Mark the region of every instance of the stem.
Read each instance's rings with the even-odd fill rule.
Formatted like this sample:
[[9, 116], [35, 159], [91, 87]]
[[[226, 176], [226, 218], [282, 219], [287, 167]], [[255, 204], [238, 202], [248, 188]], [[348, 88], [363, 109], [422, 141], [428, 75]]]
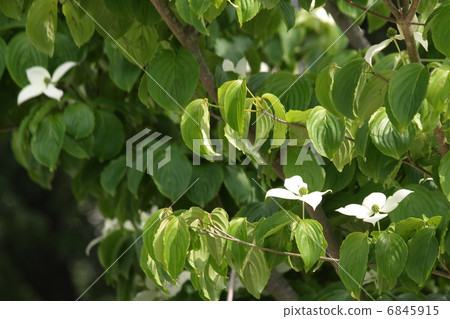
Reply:
[[217, 95], [214, 78], [205, 61], [198, 44], [198, 36], [195, 30], [190, 26], [184, 27], [173, 13], [165, 0], [150, 0], [169, 28], [182, 45], [185, 48], [193, 54], [197, 60], [200, 68], [200, 80], [206, 90], [213, 100], [217, 103]]
[[448, 153], [449, 149], [449, 145], [448, 145], [446, 137], [444, 131], [443, 131], [441, 122], [439, 122], [437, 127], [435, 128], [434, 133], [435, 136], [438, 143], [440, 152], [440, 156], [443, 157]]
[[380, 222], [378, 221], [377, 220], [378, 231], [381, 232]]
[[302, 215], [304, 221], [305, 219], [305, 202], [302, 201]]
[[260, 112], [264, 114], [265, 115], [270, 117], [276, 121], [287, 125], [292, 126], [299, 128], [305, 129], [306, 131], [306, 127], [295, 123], [291, 123], [281, 119], [277, 117], [263, 109], [262, 108]]
[[414, 162], [411, 157], [410, 153], [408, 151], [407, 156], [409, 161], [404, 160], [403, 163], [408, 165], [427, 175], [431, 177], [432, 177], [432, 174], [427, 170], [415, 163]]
[[228, 288], [227, 301], [233, 301], [234, 289], [234, 284], [236, 275], [236, 271], [233, 269], [232, 268], [230, 275], [229, 284]]
[[405, 64], [406, 66], [406, 61], [405, 61], [401, 50], [395, 38], [394, 41], [393, 41], [400, 55], [401, 59], [404, 65]]

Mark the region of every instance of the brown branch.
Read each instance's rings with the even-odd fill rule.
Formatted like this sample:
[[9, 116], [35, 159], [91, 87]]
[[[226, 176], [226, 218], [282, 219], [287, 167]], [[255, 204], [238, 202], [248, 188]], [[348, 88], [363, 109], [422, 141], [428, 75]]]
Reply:
[[[417, 11], [418, 7], [420, 3], [420, 0], [413, 0], [413, 2], [409, 10], [406, 15], [405, 20], [409, 21], [410, 22], [412, 21]], [[408, 0], [408, 4], [409, 2], [409, 0]]]
[[335, 0], [330, 0], [325, 2], [325, 8], [331, 15], [338, 26], [343, 31], [353, 47], [356, 49], [364, 49], [370, 47], [370, 42], [366, 38], [363, 31], [359, 27], [355, 25], [351, 18], [342, 13], [338, 8]]
[[396, 23], [396, 20], [378, 13], [374, 11], [368, 9], [350, 0], [342, 0], [345, 2], [359, 9], [364, 11], [377, 17], [385, 20], [392, 23]]
[[392, 2], [391, 0], [383, 0], [386, 5], [387, 5], [391, 12], [398, 21], [401, 17], [401, 13], [400, 12], [395, 6]]
[[444, 132], [442, 128], [442, 124], [439, 122], [438, 126], [434, 129], [434, 134], [438, 143], [440, 152], [440, 156], [443, 157], [447, 154], [449, 150], [449, 146]]
[[[228, 234], [224, 232], [219, 228], [213, 227], [217, 230], [221, 230], [220, 231], [223, 235], [218, 234], [207, 229], [201, 229], [212, 236], [241, 244], [246, 246], [276, 254], [297, 257], [302, 258], [301, 254], [289, 252], [279, 251], [263, 247], [247, 242], [243, 241]], [[431, 274], [445, 278], [450, 279], [450, 275], [443, 272], [437, 270], [433, 270]], [[320, 256], [319, 259], [325, 261], [330, 262], [337, 265], [340, 259], [325, 257]], [[369, 266], [377, 267], [376, 264], [370, 264]], [[203, 234], [205, 233], [200, 233]]]
[[227, 301], [233, 301], [234, 291], [234, 284], [236, 275], [236, 271], [233, 269], [232, 269], [230, 274], [228, 290], [227, 297]]
[[190, 26], [183, 26], [171, 10], [166, 1], [162, 0], [150, 0], [169, 28], [185, 49], [189, 50], [196, 58], [200, 68], [200, 80], [208, 93], [215, 103], [217, 103], [217, 95], [215, 85], [214, 77], [207, 65], [198, 45], [198, 36], [196, 31]]
[[427, 170], [417, 164], [413, 161], [411, 157], [410, 152], [408, 152], [407, 155], [409, 161], [403, 160], [403, 163], [408, 165], [427, 175], [431, 177], [432, 177], [432, 174]]

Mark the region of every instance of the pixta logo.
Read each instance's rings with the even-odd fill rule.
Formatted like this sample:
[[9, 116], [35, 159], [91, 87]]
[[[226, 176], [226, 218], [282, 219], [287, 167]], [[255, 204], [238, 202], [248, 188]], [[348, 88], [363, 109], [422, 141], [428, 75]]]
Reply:
[[162, 147], [173, 138], [169, 136], [162, 136], [162, 134], [158, 132], [153, 132], [151, 135], [151, 129], [145, 129], [126, 141], [126, 165], [131, 168], [134, 168], [139, 171], [146, 172], [150, 175], [154, 174], [155, 169], [159, 169], [168, 163], [171, 158], [171, 148], [168, 144], [163, 151]]

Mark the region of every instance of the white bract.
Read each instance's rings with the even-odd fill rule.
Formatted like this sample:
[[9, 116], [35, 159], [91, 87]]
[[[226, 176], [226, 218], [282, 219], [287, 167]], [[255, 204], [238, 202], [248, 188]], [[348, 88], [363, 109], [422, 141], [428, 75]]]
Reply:
[[[378, 44], [371, 46], [367, 51], [364, 58], [371, 66], [372, 64], [372, 60], [374, 56], [386, 48], [389, 44], [395, 40], [404, 40], [404, 38], [403, 34], [399, 34], [392, 37], [383, 41]], [[418, 32], [414, 32], [413, 35], [415, 39], [415, 41], [420, 43], [425, 49], [427, 52], [428, 50], [428, 41], [423, 39], [422, 33]]]
[[231, 60], [225, 59], [222, 64], [222, 69], [223, 67], [224, 72], [233, 72], [239, 75], [243, 78], [247, 78], [247, 72], [248, 74], [251, 70], [250, 66], [248, 62], [245, 58], [240, 59], [238, 62], [235, 67], [233, 63]]
[[361, 205], [355, 204], [351, 204], [337, 210], [339, 213], [350, 216], [354, 216], [366, 222], [374, 224], [378, 221], [388, 216], [388, 213], [394, 210], [403, 199], [411, 193], [413, 193], [413, 191], [403, 189], [396, 192], [391, 196], [387, 198], [383, 193], [375, 192], [366, 197]]
[[57, 68], [54, 72], [52, 76], [50, 74], [44, 67], [40, 66], [35, 66], [30, 68], [26, 70], [27, 77], [30, 83], [30, 84], [24, 87], [19, 93], [17, 101], [18, 105], [22, 104], [26, 101], [42, 94], [44, 94], [48, 97], [59, 101], [65, 93], [56, 87], [56, 83], [73, 67], [77, 64], [74, 62], [65, 62]]
[[317, 206], [321, 203], [323, 195], [332, 191], [328, 190], [324, 192], [319, 192], [319, 191], [308, 193], [308, 186], [303, 180], [300, 176], [294, 176], [286, 179], [284, 185], [285, 189], [281, 188], [277, 188], [269, 190], [266, 194], [266, 198], [269, 197], [275, 197], [285, 199], [295, 200], [299, 200], [304, 202], [308, 204], [315, 210]]

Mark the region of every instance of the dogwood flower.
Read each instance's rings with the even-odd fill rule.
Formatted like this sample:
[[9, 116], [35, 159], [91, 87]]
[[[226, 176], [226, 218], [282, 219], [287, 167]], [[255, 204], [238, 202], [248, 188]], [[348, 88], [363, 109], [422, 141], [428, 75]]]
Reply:
[[224, 72], [233, 72], [239, 75], [243, 78], [246, 78], [248, 73], [251, 71], [250, 66], [248, 62], [245, 58], [242, 58], [235, 66], [231, 60], [225, 59], [222, 64], [222, 68]]
[[308, 193], [308, 185], [303, 181], [302, 177], [298, 176], [294, 176], [286, 179], [284, 185], [286, 189], [280, 188], [271, 189], [266, 193], [266, 197], [274, 197], [293, 200], [299, 200], [304, 202], [308, 204], [315, 210], [317, 206], [321, 203], [323, 195], [332, 191], [328, 190], [324, 192], [319, 192], [319, 191]]
[[403, 189], [397, 191], [391, 196], [387, 198], [384, 194], [377, 192], [371, 194], [364, 199], [362, 205], [355, 204], [351, 204], [337, 210], [339, 213], [350, 216], [354, 216], [366, 222], [374, 224], [387, 216], [389, 212], [393, 211], [403, 199], [411, 193], [413, 193], [413, 191]]
[[44, 94], [50, 98], [55, 99], [59, 101], [65, 93], [56, 87], [56, 83], [73, 67], [77, 64], [74, 62], [65, 62], [57, 68], [54, 72], [52, 76], [50, 74], [44, 67], [40, 66], [35, 66], [30, 68], [26, 70], [27, 77], [30, 83], [30, 84], [24, 87], [19, 93], [17, 101], [18, 105], [22, 104], [26, 101], [42, 94]]

